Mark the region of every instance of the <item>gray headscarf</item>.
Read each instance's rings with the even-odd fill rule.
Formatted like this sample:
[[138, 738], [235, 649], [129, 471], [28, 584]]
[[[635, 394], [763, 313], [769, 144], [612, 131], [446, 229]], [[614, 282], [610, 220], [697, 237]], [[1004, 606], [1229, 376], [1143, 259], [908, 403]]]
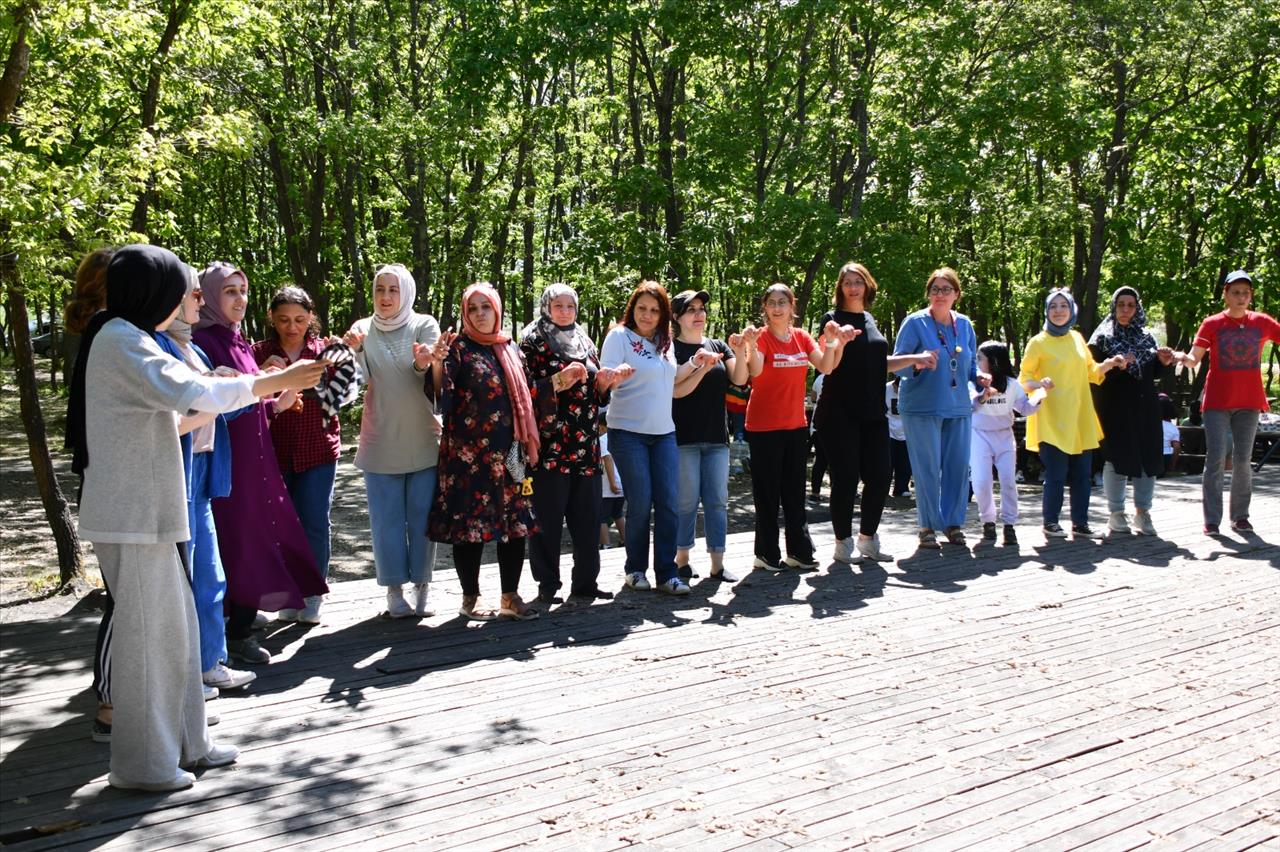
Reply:
[[571, 296], [576, 310], [578, 306], [578, 298], [575, 290], [567, 284], [557, 282], [547, 287], [542, 294], [540, 301], [540, 318], [525, 332], [541, 336], [562, 360], [586, 362], [596, 360], [595, 346], [576, 321], [568, 326], [557, 325], [551, 318], [551, 305], [554, 300], [563, 296]]
[[[1042, 329], [1053, 336], [1065, 336], [1071, 331], [1077, 320], [1077, 308], [1076, 303], [1070, 291], [1064, 288], [1058, 288], [1050, 291], [1045, 300], [1044, 305], [1045, 321]], [[1064, 325], [1055, 325], [1049, 321], [1048, 316], [1049, 306], [1052, 300], [1060, 296], [1066, 299], [1070, 309], [1070, 317]]]

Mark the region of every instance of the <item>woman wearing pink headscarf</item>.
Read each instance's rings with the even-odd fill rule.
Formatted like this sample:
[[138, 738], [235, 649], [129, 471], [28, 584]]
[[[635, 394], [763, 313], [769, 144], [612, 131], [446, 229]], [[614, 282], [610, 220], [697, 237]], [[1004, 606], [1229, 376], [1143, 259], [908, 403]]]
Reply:
[[[438, 460], [439, 484], [428, 525], [428, 535], [434, 541], [451, 543], [463, 593], [462, 616], [474, 620], [491, 620], [498, 616], [522, 620], [537, 618], [539, 613], [522, 601], [517, 591], [524, 560], [525, 540], [534, 529], [531, 494], [517, 459], [521, 455], [531, 469], [538, 457], [539, 435], [520, 350], [501, 329], [502, 306], [499, 294], [487, 283], [476, 283], [465, 290], [462, 301], [463, 333], [442, 335], [432, 349], [430, 386], [440, 391], [436, 409], [444, 420]], [[495, 542], [501, 578], [501, 605], [497, 612], [480, 608], [479, 571], [484, 544]]]
[[[227, 612], [226, 639], [229, 655], [246, 663], [268, 663], [272, 657], [252, 635], [252, 626], [259, 610], [302, 609], [305, 598], [328, 592], [276, 464], [266, 407], [282, 410], [292, 407], [297, 395], [291, 391], [243, 410], [228, 423], [231, 452], [231, 494], [211, 500], [218, 537], [218, 547], [227, 582]], [[215, 262], [198, 275], [205, 299], [192, 340], [205, 351], [214, 367], [226, 367], [244, 375], [260, 372], [249, 343], [241, 336], [240, 326], [247, 309], [248, 279], [244, 272], [229, 263]], [[202, 452], [200, 430], [194, 433], [195, 452]]]

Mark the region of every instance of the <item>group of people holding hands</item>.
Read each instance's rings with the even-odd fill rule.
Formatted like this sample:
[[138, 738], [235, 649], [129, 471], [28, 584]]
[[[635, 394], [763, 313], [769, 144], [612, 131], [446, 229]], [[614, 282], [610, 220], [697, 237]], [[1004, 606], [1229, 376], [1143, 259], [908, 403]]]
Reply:
[[[734, 386], [751, 385], [745, 420], [755, 513], [754, 570], [816, 569], [820, 563], [805, 518], [809, 429], [804, 406], [810, 366], [826, 377], [812, 418], [830, 469], [835, 562], [892, 561], [878, 535], [892, 476], [885, 378], [898, 375], [898, 409], [914, 476], [919, 547], [962, 545], [970, 486], [977, 498], [984, 539], [996, 538], [995, 480], [999, 480], [1004, 543], [1017, 545], [1014, 414], [1028, 415], [1026, 446], [1044, 461], [1043, 531], [1048, 538], [1064, 537], [1060, 516], [1068, 484], [1073, 535], [1089, 538], [1090, 454], [1102, 444], [1110, 530], [1154, 534], [1150, 511], [1163, 434], [1155, 381], [1161, 370], [1210, 358], [1205, 400], [1205, 531], [1221, 523], [1221, 480], [1228, 433], [1236, 447], [1229, 519], [1237, 530], [1249, 530], [1249, 453], [1264, 398], [1258, 369], [1263, 344], [1280, 339], [1276, 320], [1248, 310], [1253, 281], [1243, 272], [1227, 276], [1225, 312], [1206, 319], [1189, 354], [1155, 345], [1136, 289], [1121, 287], [1088, 343], [1074, 328], [1077, 308], [1069, 290], [1048, 293], [1043, 330], [1029, 341], [1016, 376], [1005, 344], [977, 341], [970, 319], [955, 310], [962, 282], [951, 268], [937, 269], [924, 284], [926, 307], [905, 317], [891, 345], [873, 318], [878, 283], [863, 264], [840, 268], [816, 339], [799, 325], [793, 289], [774, 283], [760, 296], [760, 321], [719, 340], [708, 336], [711, 296], [703, 289], [670, 295], [657, 281], [640, 282], [598, 350], [579, 320], [578, 294], [562, 283], [543, 291], [537, 319], [517, 335], [506, 334], [502, 297], [486, 282], [465, 288], [457, 333], [415, 310], [416, 283], [404, 265], [383, 265], [372, 280], [372, 312], [338, 338], [321, 335], [310, 294], [285, 286], [271, 298], [269, 338], [250, 345], [242, 336], [249, 277], [232, 264], [214, 263], [197, 273], [163, 248], [129, 246], [85, 259], [70, 312], [83, 334], [69, 410], [68, 441], [83, 479], [81, 536], [94, 543], [111, 601], [94, 664], [100, 703], [94, 738], [113, 742], [110, 783], [123, 788], [178, 789], [194, 780], [183, 767], [228, 764], [236, 753], [209, 740], [205, 698], [254, 679], [226, 664], [271, 660], [252, 633], [264, 610], [283, 620], [319, 623], [329, 564], [331, 506], [341, 441], [338, 419], [316, 395], [331, 367], [321, 356], [340, 340], [352, 353], [366, 389], [355, 461], [365, 480], [376, 580], [386, 591], [387, 618], [426, 617], [437, 544], [450, 544], [467, 620], [536, 619], [541, 605], [612, 598], [600, 585], [599, 533], [619, 481], [625, 493], [625, 586], [687, 596], [700, 570], [719, 583], [739, 580], [724, 560], [728, 522], [729, 442], [725, 403]], [[500, 592], [496, 608], [482, 603], [479, 566], [488, 543], [496, 548]], [[538, 592], [534, 603], [518, 593], [526, 552]], [[709, 566], [692, 564], [700, 506]], [[560, 564], [564, 529], [573, 543], [567, 590]], [[1131, 480], [1136, 511], [1131, 529], [1123, 507]]]

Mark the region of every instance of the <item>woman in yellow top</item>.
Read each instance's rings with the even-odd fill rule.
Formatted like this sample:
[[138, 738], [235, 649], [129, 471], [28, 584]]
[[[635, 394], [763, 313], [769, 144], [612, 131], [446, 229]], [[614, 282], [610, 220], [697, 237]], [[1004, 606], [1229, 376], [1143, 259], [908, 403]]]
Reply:
[[1045, 538], [1065, 538], [1066, 534], [1058, 522], [1063, 502], [1065, 484], [1070, 481], [1072, 530], [1075, 538], [1093, 538], [1097, 536], [1087, 523], [1091, 483], [1091, 451], [1099, 446], [1102, 430], [1094, 409], [1089, 383], [1100, 384], [1105, 374], [1114, 367], [1125, 365], [1125, 356], [1117, 355], [1099, 363], [1095, 361], [1083, 337], [1073, 329], [1078, 313], [1072, 294], [1063, 288], [1050, 291], [1046, 300], [1044, 330], [1030, 339], [1022, 359], [1019, 381], [1028, 392], [1041, 388], [1049, 391], [1038, 412], [1029, 417], [1026, 432], [1026, 448], [1038, 452], [1044, 467], [1042, 512]]

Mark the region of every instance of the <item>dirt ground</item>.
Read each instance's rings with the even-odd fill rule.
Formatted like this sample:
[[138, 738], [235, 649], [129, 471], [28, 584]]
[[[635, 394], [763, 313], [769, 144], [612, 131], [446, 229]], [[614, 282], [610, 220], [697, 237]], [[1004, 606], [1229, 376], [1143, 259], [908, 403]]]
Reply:
[[[6, 364], [0, 375], [0, 513], [0, 622], [59, 617], [77, 608], [101, 608], [101, 581], [90, 545], [84, 541], [86, 580], [60, 593], [56, 551], [35, 483], [11, 365]], [[330, 577], [336, 581], [373, 577], [373, 559], [363, 481], [360, 471], [354, 467], [355, 436], [350, 428], [344, 428], [343, 454], [338, 466], [332, 515], [332, 555]], [[41, 404], [60, 485], [68, 500], [74, 501], [77, 483], [70, 469], [70, 457], [62, 448], [65, 425], [66, 396], [48, 387], [48, 362], [38, 361], [42, 384]], [[730, 486], [730, 533], [753, 529], [749, 476], [745, 473], [735, 447]], [[811, 518], [825, 520], [824, 505], [810, 503]], [[437, 568], [449, 566], [447, 549], [441, 548]], [[486, 562], [494, 561], [494, 554], [487, 553]], [[567, 534], [563, 543], [568, 551]]]

